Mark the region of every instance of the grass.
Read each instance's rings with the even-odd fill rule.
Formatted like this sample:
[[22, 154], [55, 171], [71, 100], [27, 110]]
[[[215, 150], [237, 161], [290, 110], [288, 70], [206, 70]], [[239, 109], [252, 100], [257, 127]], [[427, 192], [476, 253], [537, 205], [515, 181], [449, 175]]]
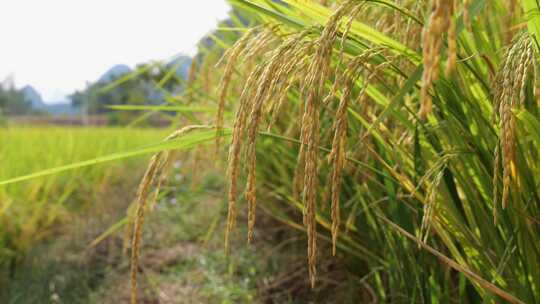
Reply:
[[[262, 291], [267, 284], [274, 283], [274, 278], [282, 271], [278, 265], [292, 258], [291, 252], [282, 252], [278, 250], [287, 247], [279, 246], [279, 239], [269, 242], [258, 242], [254, 247], [246, 247], [244, 240], [237, 238], [230, 243], [236, 248], [228, 257], [223, 250], [223, 230], [226, 225], [226, 204], [221, 194], [225, 185], [224, 176], [209, 165], [209, 162], [203, 162], [205, 175], [196, 175], [192, 169], [193, 159], [181, 156], [174, 164], [169, 181], [162, 185], [161, 193], [148, 217], [142, 237], [144, 241], [141, 246], [138, 299], [142, 302], [159, 301], [177, 303], [265, 303]], [[102, 284], [92, 292], [89, 299], [89, 303], [110, 303], [127, 302], [130, 298], [127, 261], [124, 257], [122, 263], [107, 273]], [[258, 229], [257, 233], [263, 234], [274, 225], [269, 225], [264, 228]], [[110, 239], [119, 238], [117, 234]], [[272, 220], [268, 217], [264, 220]]]
[[[258, 250], [245, 247], [243, 240], [237, 239], [233, 244], [238, 250], [228, 258], [224, 253], [221, 233], [226, 215], [226, 206], [220, 196], [224, 186], [223, 174], [213, 173], [211, 168], [207, 168], [205, 175], [196, 175], [191, 168], [194, 161], [188, 157], [181, 157], [173, 163], [170, 180], [162, 186], [162, 191], [150, 215], [144, 234], [144, 240], [140, 266], [144, 269], [140, 276], [140, 300], [149, 302], [160, 301], [178, 303], [219, 303], [258, 302], [260, 298], [258, 290], [279, 268], [275, 266], [279, 259], [290, 255], [275, 254], [264, 258], [263, 253], [271, 250], [274, 243], [264, 242], [257, 245]], [[133, 179], [129, 182], [124, 175], [121, 185], [113, 184], [111, 189], [101, 194], [94, 194], [95, 200], [91, 209], [84, 212], [84, 216], [72, 215], [73, 219], [56, 228], [57, 233], [46, 242], [34, 243], [17, 270], [15, 276], [10, 278], [9, 297], [0, 298], [3, 302], [10, 303], [125, 303], [130, 298], [128, 274], [129, 270], [129, 259], [123, 250], [124, 242], [123, 229], [116, 230], [98, 243], [88, 245], [98, 236], [125, 216], [125, 209], [129, 202], [129, 198], [135, 195]], [[140, 176], [143, 170], [132, 168], [133, 172]]]
[[[138, 172], [144, 167], [145, 159], [138, 157], [107, 165], [96, 165], [7, 185], [0, 186], [0, 220], [2, 224], [0, 230], [0, 263], [5, 270], [4, 275], [8, 274], [15, 275], [17, 264], [24, 260], [25, 256], [44, 241], [61, 234], [63, 224], [73, 221], [92, 210], [104, 207], [101, 201], [105, 192], [110, 194], [111, 189], [122, 188], [122, 183], [132, 182], [137, 177], [118, 172]], [[63, 165], [107, 155], [116, 152], [139, 148], [151, 142], [157, 142], [168, 132], [164, 130], [111, 128], [25, 127], [0, 128], [0, 179], [4, 180]]]

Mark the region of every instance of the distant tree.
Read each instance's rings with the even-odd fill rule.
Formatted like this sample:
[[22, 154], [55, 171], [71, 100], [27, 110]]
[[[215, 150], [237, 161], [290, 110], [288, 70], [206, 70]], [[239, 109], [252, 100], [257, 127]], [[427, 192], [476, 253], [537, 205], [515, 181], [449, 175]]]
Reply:
[[[159, 104], [165, 102], [165, 92], [174, 92], [181, 89], [183, 81], [183, 75], [175, 71], [171, 71], [171, 69], [179, 69], [180, 64], [174, 61], [166, 65], [146, 64], [137, 66], [132, 77], [129, 75], [123, 75], [110, 77], [106, 82], [99, 81], [88, 86], [85, 90], [76, 92], [69, 97], [73, 106], [85, 109], [88, 114], [102, 114], [111, 112], [110, 105], [130, 105]], [[189, 56], [187, 63], [189, 65]]]
[[0, 83], [0, 109], [3, 114], [7, 116], [14, 115], [22, 115], [31, 112], [32, 108], [31, 103], [25, 100], [23, 93], [19, 90], [15, 88], [12, 80], [9, 78], [4, 81]]

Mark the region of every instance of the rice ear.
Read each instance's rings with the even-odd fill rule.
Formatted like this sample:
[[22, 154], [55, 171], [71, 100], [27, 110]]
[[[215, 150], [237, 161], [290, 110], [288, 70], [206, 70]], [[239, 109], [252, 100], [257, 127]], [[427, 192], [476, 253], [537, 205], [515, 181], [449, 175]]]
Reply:
[[137, 193], [137, 200], [136, 206], [137, 206], [134, 223], [132, 243], [131, 268], [131, 304], [137, 304], [137, 278], [139, 263], [140, 245], [141, 241], [142, 229], [144, 222], [145, 211], [148, 195], [156, 174], [156, 170], [160, 161], [160, 156], [158, 154], [153, 156], [139, 186]]
[[[502, 166], [502, 195], [501, 202], [503, 210], [507, 207], [510, 196], [510, 189], [512, 184], [517, 178], [518, 173], [515, 162], [516, 146], [516, 124], [513, 109], [519, 106], [523, 106], [525, 97], [525, 87], [527, 79], [534, 70], [533, 60], [534, 54], [533, 39], [525, 33], [517, 36], [514, 42], [507, 50], [501, 67], [497, 74], [495, 83], [494, 106], [494, 118], [498, 113], [499, 117], [500, 138], [498, 144], [501, 148], [500, 155], [498, 155], [498, 149], [495, 150], [495, 164], [493, 180], [495, 190], [497, 190], [497, 169], [500, 159]], [[494, 202], [496, 202], [497, 196], [494, 190]], [[496, 213], [494, 213], [494, 220], [496, 220]]]
[[[349, 102], [354, 88], [355, 82], [359, 76], [358, 71], [366, 61], [376, 54], [378, 54], [378, 50], [374, 49], [366, 52], [350, 61], [342, 77], [338, 77], [334, 83], [334, 87], [325, 99], [326, 100], [335, 95], [336, 88], [343, 84], [343, 89], [332, 129], [334, 133], [332, 144], [332, 149], [328, 158], [332, 166], [331, 173], [331, 216], [332, 224], [331, 228], [332, 242], [332, 254], [335, 255], [340, 223], [340, 201], [339, 197], [341, 188], [342, 178], [342, 172], [345, 166], [346, 158], [346, 146], [348, 122], [347, 121], [347, 113]], [[365, 80], [357, 99], [362, 99], [365, 94], [367, 86], [373, 76], [374, 77], [379, 69], [386, 67], [387, 63], [383, 63], [373, 70], [371, 74]]]
[[[161, 151], [153, 155], [138, 187], [135, 204], [136, 208], [132, 231], [127, 232], [132, 234], [131, 257], [130, 282], [131, 284], [131, 304], [137, 304], [137, 277], [139, 265], [139, 259], [142, 236], [142, 229], [145, 217], [149, 195], [156, 182], [156, 178], [160, 177], [160, 174], [164, 174], [169, 165], [172, 158], [173, 152], [165, 152]], [[191, 125], [180, 129], [170, 134], [164, 141], [168, 141], [180, 137], [193, 130], [202, 129], [214, 128], [213, 126], [201, 125]]]
[[[236, 222], [236, 208], [241, 154], [245, 151], [247, 169], [246, 198], [248, 206], [248, 242], [252, 241], [255, 222], [256, 196], [256, 144], [263, 115], [270, 112], [271, 116], [269, 127], [272, 126], [289, 90], [297, 83], [300, 91], [299, 112], [300, 144], [293, 183], [293, 190], [295, 197], [300, 196], [303, 204], [303, 219], [308, 239], [307, 257], [310, 283], [315, 286], [317, 267], [317, 222], [316, 218], [319, 182], [320, 117], [322, 106], [328, 104], [335, 96], [340, 86], [345, 86], [345, 97], [341, 98], [335, 125], [335, 134], [330, 158], [333, 164], [332, 189], [332, 228], [333, 250], [335, 254], [340, 222], [339, 189], [341, 182], [341, 172], [344, 168], [347, 121], [347, 106], [355, 83], [351, 79], [348, 83], [343, 77], [334, 77], [336, 66], [332, 65], [335, 43], [340, 39], [343, 46], [354, 17], [361, 9], [357, 1], [349, 0], [340, 4], [322, 28], [321, 34], [316, 39], [306, 39], [307, 35], [317, 33], [318, 29], [308, 28], [301, 32], [287, 35], [278, 46], [265, 52], [261, 51], [260, 60], [246, 82], [237, 109], [229, 152], [228, 167], [229, 186], [227, 228], [225, 234], [225, 251], [229, 252], [229, 241]], [[369, 58], [382, 51], [378, 49], [368, 52], [350, 63], [348, 77], [356, 80], [356, 72]], [[329, 79], [334, 79], [334, 86], [331, 93], [324, 98], [325, 84]], [[387, 63], [374, 68], [369, 78], [377, 76], [380, 70], [386, 67]], [[360, 91], [359, 100], [364, 100], [367, 86]], [[349, 19], [344, 28], [341, 23], [342, 19], [349, 15]], [[259, 38], [264, 46], [270, 38]], [[343, 59], [343, 53], [339, 52], [340, 64]], [[259, 37], [271, 37], [261, 33]], [[252, 46], [257, 46], [259, 42], [253, 42]]]
[[439, 186], [443, 176], [444, 171], [446, 167], [442, 166], [440, 170], [434, 178], [429, 188], [427, 195], [427, 201], [424, 206], [423, 218], [422, 219], [420, 231], [420, 239], [422, 243], [427, 243], [427, 241], [432, 224], [434, 215], [436, 213], [437, 205], [437, 190]]
[[470, 8], [471, 0], [463, 0], [463, 21], [466, 29], [470, 32], [472, 31], [471, 24], [470, 11], [469, 13]]
[[250, 88], [256, 84], [262, 73], [262, 67], [259, 66], [253, 70], [247, 81], [239, 101], [239, 106], [235, 116], [231, 142], [229, 149], [227, 173], [229, 180], [228, 203], [227, 225], [225, 233], [225, 251], [227, 255], [229, 251], [229, 244], [230, 236], [236, 224], [236, 206], [238, 187], [238, 180], [240, 168], [240, 160], [243, 144], [243, 139], [248, 112], [248, 101], [253, 98], [254, 92]]
[[419, 115], [424, 120], [432, 110], [432, 102], [429, 90], [433, 83], [438, 77], [438, 72], [439, 62], [443, 40], [443, 36], [446, 30], [450, 28], [449, 35], [448, 67], [448, 72], [452, 72], [455, 65], [456, 54], [455, 35], [455, 27], [452, 23], [454, 7], [454, 0], [434, 0], [432, 3], [432, 12], [427, 23], [424, 28], [422, 35], [423, 59], [424, 68], [422, 78], [422, 83], [420, 95], [420, 101], [421, 103]]
[[456, 26], [455, 19], [452, 15], [449, 22], [448, 39], [448, 56], [447, 60], [445, 73], [448, 78], [453, 73], [456, 68], [457, 54], [457, 47]]
[[[220, 61], [215, 65], [219, 65], [222, 61], [226, 60], [226, 64], [221, 81], [219, 87], [219, 92], [218, 109], [215, 124], [218, 132], [220, 132], [223, 126], [223, 119], [226, 102], [227, 95], [229, 86], [232, 79], [232, 75], [233, 73], [240, 54], [244, 51], [245, 48], [248, 43], [249, 39], [259, 28], [252, 28], [243, 35], [224, 55]], [[216, 136], [216, 151], [219, 150], [221, 140], [221, 136]]]

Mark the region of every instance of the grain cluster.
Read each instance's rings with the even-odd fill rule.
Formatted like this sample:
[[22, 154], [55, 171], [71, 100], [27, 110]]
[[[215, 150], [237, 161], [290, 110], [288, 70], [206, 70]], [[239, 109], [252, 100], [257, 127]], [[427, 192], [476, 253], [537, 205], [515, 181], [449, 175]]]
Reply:
[[522, 34], [517, 36], [512, 44], [505, 53], [503, 62], [496, 76], [494, 87], [494, 109], [493, 116], [499, 118], [499, 142], [495, 150], [495, 161], [493, 179], [494, 195], [493, 193], [494, 205], [494, 212], [496, 212], [496, 205], [498, 201], [498, 189], [499, 167], [502, 164], [502, 194], [501, 201], [503, 210], [508, 204], [511, 185], [517, 179], [516, 164], [516, 119], [513, 110], [524, 105], [527, 79], [534, 75], [534, 50], [533, 39], [527, 34]]

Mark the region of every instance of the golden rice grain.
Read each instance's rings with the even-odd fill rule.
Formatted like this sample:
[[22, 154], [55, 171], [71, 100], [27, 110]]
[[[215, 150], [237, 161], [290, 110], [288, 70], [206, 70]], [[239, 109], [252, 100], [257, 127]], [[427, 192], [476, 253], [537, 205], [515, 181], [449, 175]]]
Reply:
[[470, 8], [470, 0], [463, 0], [463, 20], [465, 27], [468, 31], [472, 31], [471, 27]]
[[[250, 38], [259, 28], [252, 28], [243, 35], [224, 55], [220, 61], [217, 65], [221, 64], [221, 61], [226, 59], [227, 62], [225, 68], [219, 88], [219, 92], [218, 109], [215, 124], [218, 132], [220, 132], [222, 128], [223, 124], [223, 118], [225, 107], [228, 90], [229, 86], [236, 63], [240, 54], [245, 48]], [[216, 150], [218, 150], [220, 145], [221, 136], [216, 136]]]
[[448, 54], [445, 72], [446, 76], [450, 76], [454, 71], [456, 67], [457, 55], [457, 43], [455, 18], [451, 14], [450, 18], [448, 32]]
[[149, 165], [138, 188], [137, 195], [136, 211], [134, 224], [132, 241], [131, 270], [131, 304], [137, 304], [137, 276], [139, 263], [138, 262], [139, 258], [141, 237], [147, 199], [148, 194], [155, 177], [156, 170], [160, 159], [158, 155], [154, 155], [151, 160]]
[[247, 80], [243, 91], [240, 97], [239, 104], [234, 121], [231, 143], [229, 149], [227, 174], [229, 179], [228, 204], [228, 208], [227, 225], [225, 233], [225, 251], [228, 255], [229, 249], [229, 242], [230, 236], [236, 224], [236, 218], [237, 184], [240, 166], [240, 157], [243, 141], [242, 139], [245, 128], [247, 114], [248, 100], [253, 97], [254, 92], [249, 89], [255, 86], [262, 73], [262, 66], [257, 66]]
[[303, 189], [303, 196], [305, 221], [308, 237], [308, 263], [310, 282], [314, 287], [316, 276], [317, 246], [316, 218], [315, 216], [316, 212], [318, 180], [318, 161], [319, 139], [319, 118], [321, 99], [325, 81], [328, 77], [330, 70], [330, 63], [334, 43], [337, 37], [339, 26], [339, 21], [356, 6], [353, 1], [347, 1], [340, 6], [329, 19], [316, 43], [318, 47], [308, 68], [308, 72], [304, 81], [304, 86], [309, 89], [305, 97], [305, 109], [302, 118], [302, 126], [300, 140], [303, 147], [305, 148], [301, 149], [302, 154], [298, 158], [304, 160], [304, 169], [305, 175]]
[[[432, 111], [432, 101], [428, 91], [433, 82], [437, 80], [438, 74], [439, 59], [443, 41], [443, 36], [445, 32], [449, 27], [451, 22], [454, 5], [454, 0], [434, 0], [432, 3], [432, 11], [429, 20], [422, 33], [423, 61], [424, 66], [420, 96], [421, 105], [419, 114], [421, 118], [425, 119], [428, 114]], [[449, 54], [450, 57], [455, 56], [455, 54]], [[449, 62], [451, 66], [453, 62]]]
[[[286, 82], [282, 79], [289, 77], [290, 70], [295, 67], [296, 56], [292, 56], [299, 45], [297, 38], [289, 41], [281, 45], [269, 59], [261, 75], [255, 95], [250, 104], [251, 109], [248, 121], [250, 122], [246, 125], [247, 139], [247, 152], [246, 154], [248, 175], [246, 189], [246, 199], [248, 203], [248, 243], [252, 240], [255, 221], [256, 197], [256, 141], [257, 139], [264, 106], [275, 94], [281, 90], [280, 88], [286, 88]], [[287, 58], [293, 58], [293, 60], [287, 60]]]
[[[168, 166], [174, 152], [162, 151], [153, 155], [145, 172], [137, 190], [135, 218], [133, 222], [131, 254], [131, 268], [130, 272], [131, 290], [131, 304], [137, 304], [137, 278], [139, 263], [140, 248], [142, 232], [147, 205], [148, 197], [157, 177], [159, 177]], [[178, 138], [191, 131], [198, 129], [203, 129], [212, 128], [214, 127], [203, 125], [193, 125], [179, 129], [168, 136], [164, 141], [169, 141]]]
[[429, 188], [427, 195], [426, 202], [424, 205], [424, 209], [423, 216], [421, 224], [420, 233], [420, 239], [422, 243], [426, 243], [428, 238], [431, 226], [432, 226], [433, 218], [437, 208], [436, 202], [437, 190], [444, 174], [445, 166], [442, 166], [440, 170], [434, 178]]
[[[236, 223], [236, 207], [241, 154], [245, 151], [247, 169], [246, 198], [248, 206], [248, 242], [252, 240], [255, 222], [256, 196], [256, 144], [264, 114], [270, 114], [270, 127], [274, 122], [276, 116], [290, 89], [298, 83], [301, 95], [299, 108], [300, 120], [300, 145], [293, 184], [294, 191], [302, 197], [304, 218], [308, 239], [307, 252], [309, 275], [312, 286], [315, 285], [317, 256], [317, 224], [316, 219], [319, 178], [318, 174], [320, 130], [319, 132], [321, 106], [334, 98], [338, 87], [345, 83], [344, 79], [336, 78], [331, 95], [324, 99], [325, 83], [334, 73], [335, 66], [331, 65], [334, 45], [343, 29], [341, 41], [343, 45], [356, 13], [360, 11], [357, 1], [347, 1], [340, 4], [324, 26], [320, 35], [314, 39], [304, 39], [317, 32], [317, 28], [309, 28], [300, 33], [288, 35], [274, 48], [267, 48], [277, 40], [273, 34], [260, 33], [253, 40], [242, 47], [246, 51], [237, 51], [236, 46], [228, 53], [227, 58], [234, 61], [239, 57], [235, 53], [254, 58], [258, 56], [259, 60], [247, 80], [242, 91], [234, 123], [228, 161], [228, 175], [230, 182], [228, 201], [228, 217], [225, 235], [225, 249], [228, 253], [230, 236]], [[341, 97], [335, 125], [335, 133], [332, 148], [331, 158], [333, 165], [332, 188], [332, 233], [334, 254], [340, 225], [339, 190], [341, 175], [345, 160], [345, 147], [347, 123], [346, 119], [347, 107], [355, 83], [356, 71], [367, 57], [356, 61], [354, 67], [348, 66], [348, 75], [350, 79]], [[343, 28], [340, 20], [349, 15], [348, 21]], [[369, 78], [377, 76], [379, 69], [375, 68]], [[362, 98], [366, 91], [367, 84], [360, 92]], [[231, 79], [224, 77], [224, 85]], [[226, 93], [221, 89], [221, 98]], [[381, 70], [387, 65], [380, 65]]]
[[[515, 118], [512, 110], [518, 106], [523, 106], [525, 95], [525, 86], [532, 69], [534, 73], [533, 62], [532, 64], [534, 53], [533, 40], [526, 34], [522, 34], [517, 37], [512, 45], [508, 49], [495, 81], [494, 106], [494, 112], [498, 114], [500, 118], [500, 140], [501, 152], [500, 156], [496, 154], [496, 161], [494, 171], [494, 190], [498, 186], [495, 184], [499, 157], [500, 157], [502, 165], [502, 180], [503, 184], [502, 195], [502, 208], [506, 208], [510, 194], [510, 188], [512, 183], [517, 177], [517, 171], [515, 163], [516, 137], [516, 127]], [[494, 195], [494, 205], [498, 197]]]

